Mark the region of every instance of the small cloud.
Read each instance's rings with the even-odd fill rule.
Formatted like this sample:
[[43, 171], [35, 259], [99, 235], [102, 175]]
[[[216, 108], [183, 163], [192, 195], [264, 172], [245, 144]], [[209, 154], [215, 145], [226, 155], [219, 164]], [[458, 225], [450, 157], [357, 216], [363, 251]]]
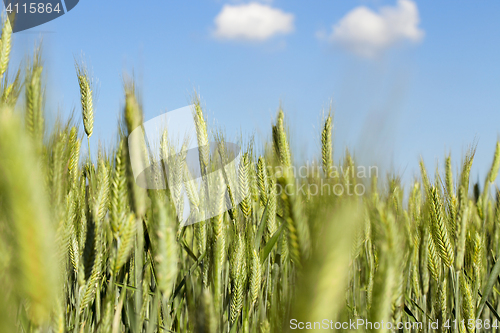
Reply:
[[[418, 27], [420, 20], [418, 10], [416, 5], [413, 1], [407, 0], [398, 0], [397, 5], [393, 7], [387, 6], [380, 9], [377, 13], [363, 6], [357, 7], [345, 15], [338, 23], [333, 26], [333, 32], [326, 38], [332, 42], [361, 57], [372, 58], [402, 41], [418, 42], [424, 38], [424, 31]], [[320, 32], [317, 36], [321, 36]]]
[[287, 34], [293, 32], [294, 28], [294, 15], [261, 3], [254, 2], [240, 5], [225, 5], [215, 19], [215, 27], [214, 36], [221, 39], [236, 40], [259, 41], [263, 41], [279, 34]]

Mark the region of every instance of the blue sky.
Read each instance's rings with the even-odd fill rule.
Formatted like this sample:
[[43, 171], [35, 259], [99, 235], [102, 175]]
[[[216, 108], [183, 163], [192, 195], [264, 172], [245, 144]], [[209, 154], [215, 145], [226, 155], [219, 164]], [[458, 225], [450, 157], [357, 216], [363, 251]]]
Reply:
[[[74, 108], [80, 121], [79, 91], [74, 66], [74, 57], [84, 54], [99, 84], [99, 97], [96, 103], [94, 134], [91, 144], [96, 146], [99, 139], [110, 145], [115, 141], [117, 119], [123, 105], [122, 73], [135, 73], [142, 96], [146, 120], [188, 104], [194, 89], [198, 91], [207, 110], [210, 124], [224, 127], [230, 138], [254, 134], [259, 141], [270, 138], [272, 120], [281, 101], [287, 115], [297, 159], [309, 158], [320, 153], [319, 134], [323, 109], [327, 109], [332, 99], [335, 112], [335, 158], [339, 159], [345, 146], [350, 147], [362, 163], [378, 163], [388, 170], [394, 170], [408, 180], [418, 173], [418, 159], [422, 156], [431, 172], [450, 150], [456, 170], [468, 145], [477, 140], [478, 146], [472, 180], [485, 176], [491, 162], [500, 127], [500, 2], [491, 0], [479, 1], [369, 1], [321, 0], [308, 2], [301, 0], [232, 1], [212, 0], [188, 1], [108, 1], [82, 0], [73, 10], [51, 22], [14, 35], [13, 65], [31, 53], [36, 40], [43, 39], [47, 79], [47, 111], [53, 115], [59, 110], [66, 115]], [[253, 25], [247, 21], [249, 11], [261, 18]]]

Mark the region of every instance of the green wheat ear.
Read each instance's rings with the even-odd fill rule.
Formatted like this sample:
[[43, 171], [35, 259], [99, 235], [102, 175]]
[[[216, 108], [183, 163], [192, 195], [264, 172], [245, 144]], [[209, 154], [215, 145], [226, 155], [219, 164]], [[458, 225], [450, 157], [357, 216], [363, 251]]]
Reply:
[[463, 186], [460, 186], [458, 191], [459, 201], [459, 208], [457, 218], [459, 228], [457, 231], [458, 238], [457, 241], [457, 252], [456, 256], [455, 267], [456, 271], [460, 271], [463, 267], [465, 252], [466, 240], [468, 219], [469, 213], [469, 203], [466, 192]]
[[247, 221], [250, 217], [251, 213], [251, 199], [250, 194], [249, 175], [250, 161], [249, 163], [248, 153], [245, 153], [242, 158], [239, 166], [238, 173], [239, 193], [242, 200], [240, 203], [240, 207]]
[[327, 118], [326, 118], [321, 137], [322, 149], [322, 157], [323, 169], [327, 177], [331, 177], [331, 172], [333, 168], [332, 141], [332, 127], [333, 129], [332, 121], [332, 117], [330, 113], [329, 113]]
[[[462, 299], [462, 315], [466, 323], [470, 320], [475, 322], [475, 307], [471, 287], [464, 274], [460, 274], [460, 288]], [[470, 329], [467, 325], [467, 332], [475, 332], [475, 329]]]
[[93, 84], [89, 75], [88, 69], [84, 63], [75, 63], [78, 81], [80, 89], [81, 98], [82, 114], [84, 128], [88, 138], [90, 138], [93, 133], [94, 115], [93, 96], [94, 92], [93, 88]]
[[7, 77], [5, 77], [2, 86], [1, 102], [6, 104], [9, 107], [13, 108], [16, 104], [19, 96], [21, 92], [22, 88], [21, 68], [19, 68], [17, 72], [13, 83], [8, 83]]
[[483, 211], [485, 209], [489, 192], [489, 187], [491, 183], [494, 183], [499, 171], [500, 165], [500, 141], [496, 142], [496, 147], [492, 164], [489, 171], [484, 183], [484, 186], [482, 196], [482, 202], [484, 206], [482, 207]]
[[111, 187], [110, 212], [110, 222], [113, 233], [119, 233], [123, 226], [127, 218], [127, 190], [126, 167], [126, 159], [127, 155], [125, 151], [126, 148], [125, 139], [121, 139], [119, 144], [115, 159], [115, 170], [112, 178]]
[[287, 136], [284, 123], [284, 113], [280, 105], [280, 107], [278, 112], [276, 124], [272, 127], [274, 147], [277, 155], [281, 163], [286, 167], [291, 167], [291, 156]]
[[11, 42], [12, 28], [8, 18], [5, 18], [3, 24], [0, 43], [0, 80], [2, 79], [8, 68], [10, 58], [11, 46]]
[[115, 265], [113, 271], [113, 275], [117, 275], [121, 268], [127, 261], [133, 248], [135, 236], [136, 228], [136, 219], [134, 214], [130, 213], [125, 219], [123, 224], [117, 235], [118, 241], [119, 241]]
[[470, 172], [475, 154], [475, 147], [470, 147], [472, 148], [469, 148], [466, 154], [462, 167], [460, 178], [460, 185], [463, 186], [466, 193], [469, 191]]
[[294, 185], [291, 180], [282, 177], [278, 179], [278, 183], [281, 189], [291, 189], [290, 194], [286, 191], [282, 191], [281, 198], [284, 204], [284, 213], [283, 215], [287, 230], [287, 236], [286, 240], [289, 246], [290, 256], [293, 262], [300, 268], [303, 260], [308, 258], [310, 254], [311, 243], [310, 242], [310, 234], [308, 222], [306, 217], [303, 213], [299, 195], [296, 192]]
[[453, 175], [452, 171], [451, 156], [451, 155], [450, 155], [446, 157], [445, 164], [445, 172], [446, 190], [449, 197], [452, 198], [454, 197]]
[[444, 264], [450, 268], [454, 267], [453, 266], [454, 258], [454, 252], [445, 221], [443, 217], [442, 205], [441, 200], [437, 191], [436, 187], [432, 186], [429, 193], [431, 221], [432, 233], [435, 243], [438, 247], [439, 253]]
[[[249, 284], [251, 304], [255, 307], [257, 304], [257, 300], [261, 291], [262, 268], [261, 265], [260, 258], [255, 248], [251, 248], [249, 251], [250, 260], [250, 271]], [[249, 247], [253, 246], [250, 242]]]
[[27, 131], [36, 142], [40, 142], [43, 138], [44, 134], [44, 125], [43, 102], [42, 75], [43, 67], [41, 61], [41, 55], [39, 47], [35, 52], [32, 62], [28, 68], [25, 80], [25, 89], [26, 107], [25, 120]]
[[225, 210], [225, 191], [226, 187], [221, 176], [219, 176], [213, 188], [213, 192], [216, 197], [214, 201], [213, 213], [218, 215], [213, 217], [211, 222], [212, 226], [212, 233], [213, 237], [212, 244], [213, 253], [212, 254], [213, 272], [214, 298], [216, 311], [220, 310], [222, 305], [224, 292], [223, 277], [223, 271], [227, 260], [226, 249], [227, 239], [226, 235]]
[[442, 263], [440, 255], [437, 252], [436, 246], [432, 236], [427, 239], [428, 241], [428, 255], [427, 260], [428, 258], [427, 265], [429, 271], [430, 271], [431, 275], [436, 282], [440, 281], [441, 275], [441, 271]]
[[490, 170], [488, 174], [487, 179], [490, 183], [494, 182], [498, 174], [500, 166], [500, 142], [497, 142], [494, 156], [492, 164]]
[[160, 195], [154, 198], [154, 216], [156, 228], [156, 235], [152, 235], [157, 239], [157, 247], [155, 251], [154, 259], [156, 264], [158, 286], [163, 295], [163, 300], [168, 300], [172, 291], [174, 282], [177, 275], [178, 247], [176, 236], [175, 225], [176, 221], [173, 216], [172, 209], [166, 197]]
[[125, 82], [125, 105], [124, 116], [128, 132], [129, 135], [133, 130], [142, 125], [143, 121], [143, 115], [141, 107], [137, 98], [136, 93], [135, 86], [133, 82]]
[[[124, 149], [127, 155], [125, 159], [127, 167], [127, 174], [130, 205], [138, 219], [142, 218], [146, 212], [147, 206], [147, 193], [145, 189], [138, 186], [135, 181], [132, 168], [130, 161], [130, 151], [134, 151], [140, 154], [140, 159], [134, 162], [144, 164], [147, 157], [143, 155], [146, 149], [144, 140], [145, 139], [137, 136], [131, 136], [132, 140], [126, 142], [126, 149]], [[129, 82], [125, 84], [125, 103], [124, 116], [128, 134], [132, 133], [136, 128], [142, 125], [143, 119], [143, 113], [136, 96], [134, 84]], [[146, 167], [140, 167], [141, 171]]]
[[276, 190], [275, 192], [276, 186], [276, 181], [273, 177], [270, 180], [269, 190], [268, 209], [267, 231], [268, 231], [266, 238], [266, 239], [270, 237], [275, 234], [275, 233], [278, 229], [278, 226], [276, 220], [277, 199]]
[[68, 165], [68, 170], [70, 174], [70, 181], [71, 187], [77, 186], [77, 179], [79, 172], [79, 164], [80, 154], [81, 142], [78, 136], [78, 132], [77, 128], [73, 126], [70, 131], [69, 140], [70, 157]]
[[199, 150], [199, 157], [201, 169], [203, 174], [205, 174], [209, 165], [209, 156], [210, 152], [209, 141], [206, 122], [204, 116], [199, 97], [195, 94], [193, 99], [193, 103], [195, 106], [194, 116], [196, 129], [197, 138]]
[[93, 214], [93, 218], [96, 223], [102, 222], [108, 210], [109, 202], [109, 193], [110, 189], [109, 174], [105, 163], [103, 159], [99, 159], [99, 164], [97, 176], [97, 188], [96, 192], [94, 196], [94, 200], [92, 210]]
[[428, 191], [430, 187], [430, 183], [425, 166], [423, 159], [421, 158], [419, 163], [421, 171], [422, 180], [424, 188], [426, 192]]
[[247, 254], [244, 235], [240, 231], [236, 231], [233, 240], [233, 247], [231, 252], [230, 269], [230, 275], [232, 282], [232, 295], [230, 311], [230, 322], [233, 323], [237, 320], [241, 312], [243, 305], [246, 280], [247, 280], [247, 266], [246, 261]]
[[264, 157], [260, 156], [258, 160], [257, 169], [257, 185], [259, 190], [260, 196], [260, 203], [262, 207], [265, 207], [267, 203], [268, 199], [268, 181], [266, 163]]

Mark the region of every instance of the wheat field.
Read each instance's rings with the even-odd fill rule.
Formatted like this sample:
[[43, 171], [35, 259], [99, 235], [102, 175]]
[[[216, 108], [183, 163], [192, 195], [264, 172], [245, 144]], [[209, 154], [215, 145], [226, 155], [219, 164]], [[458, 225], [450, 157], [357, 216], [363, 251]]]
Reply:
[[[83, 144], [91, 145], [94, 121], [94, 81], [84, 63], [77, 63], [75, 87], [81, 94], [81, 118], [59, 119], [49, 134], [45, 122], [43, 60], [38, 49], [24, 69], [18, 69], [13, 76], [8, 68], [11, 45], [10, 25], [3, 23], [0, 52], [0, 332], [284, 332], [302, 329], [322, 331], [391, 332], [498, 332], [500, 289], [500, 194], [494, 185], [500, 166], [500, 143], [496, 144], [492, 164], [484, 183], [470, 186], [469, 174], [474, 157], [474, 146], [470, 149], [454, 175], [451, 156], [446, 156], [443, 169], [436, 172], [435, 179], [429, 179], [425, 165], [421, 161], [421, 177], [404, 188], [397, 175], [366, 177], [348, 149], [337, 162], [333, 156], [332, 140], [333, 114], [326, 113], [320, 137], [322, 151], [316, 162], [321, 167], [305, 176], [297, 175], [283, 110], [279, 107], [275, 122], [269, 126], [271, 140], [263, 147], [245, 144], [234, 177], [219, 177], [204, 186], [186, 186], [191, 215], [202, 210], [208, 189], [216, 195], [211, 218], [185, 226], [175, 212], [183, 203], [180, 188], [146, 189], [136, 185], [130, 160], [130, 147], [141, 143], [127, 140], [128, 134], [143, 124], [143, 113], [132, 81], [124, 84], [124, 107], [115, 146], [100, 147], [94, 159], [80, 151]], [[221, 130], [209, 128], [198, 96], [193, 97], [200, 169], [207, 173], [215, 171], [218, 161], [228, 162], [225, 136]], [[192, 177], [181, 155], [169, 163], [170, 178], [189, 182]], [[174, 148], [164, 135], [159, 152], [164, 155]], [[362, 193], [335, 192], [335, 188], [363, 189]], [[218, 143], [215, 153], [207, 148], [210, 141]], [[236, 188], [242, 199], [236, 201]]]

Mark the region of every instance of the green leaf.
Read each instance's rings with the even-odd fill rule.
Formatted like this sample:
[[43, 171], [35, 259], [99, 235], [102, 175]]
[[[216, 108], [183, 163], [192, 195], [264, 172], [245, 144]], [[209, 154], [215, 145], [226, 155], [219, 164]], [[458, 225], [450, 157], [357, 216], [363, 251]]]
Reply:
[[483, 294], [482, 298], [477, 310], [476, 317], [476, 318], [480, 318], [480, 316], [488, 298], [488, 297], [491, 292], [496, 281], [500, 273], [500, 260], [498, 260], [495, 264], [491, 272], [486, 285], [485, 286], [482, 294]]
[[277, 242], [283, 230], [283, 228], [285, 224], [283, 222], [280, 227], [274, 234], [268, 242], [261, 253], [261, 263], [263, 264], [266, 260], [273, 248]]
[[260, 223], [257, 234], [256, 233], [255, 244], [255, 249], [258, 251], [260, 248], [262, 237], [267, 221], [268, 214], [269, 198], [266, 204], [266, 205], [266, 206], [262, 215]]
[[185, 239], [182, 240], [182, 245], [185, 250], [190, 257], [196, 262], [198, 261], [198, 259], [191, 249], [189, 248], [188, 244], [187, 244]]

